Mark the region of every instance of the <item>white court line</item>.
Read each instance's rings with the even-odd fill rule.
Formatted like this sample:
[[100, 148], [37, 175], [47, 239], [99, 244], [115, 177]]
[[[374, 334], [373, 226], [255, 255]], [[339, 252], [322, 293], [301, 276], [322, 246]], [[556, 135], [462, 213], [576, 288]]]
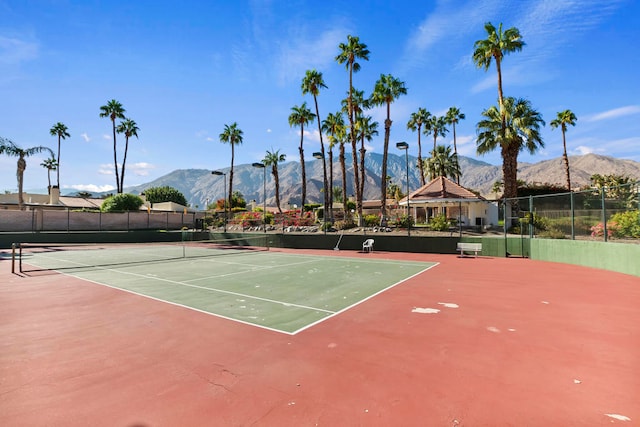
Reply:
[[[376, 296], [390, 289], [439, 265], [437, 262], [422, 270], [391, 285], [374, 293], [363, 299], [338, 311], [333, 311], [258, 297], [212, 288], [205, 287], [146, 275], [131, 273], [103, 267], [99, 267], [67, 260], [60, 260], [84, 267], [90, 267], [102, 270], [156, 280], [183, 286], [206, 290], [213, 292], [217, 292], [269, 302], [285, 306], [289, 306], [328, 313], [329, 315], [307, 325], [297, 330], [290, 332], [230, 317], [174, 302], [123, 288], [115, 285], [111, 285], [80, 277], [71, 274], [56, 270], [59, 273], [82, 279], [90, 282], [161, 302], [207, 314], [213, 316], [272, 331], [282, 333], [289, 335], [295, 335], [363, 303]], [[385, 263], [396, 265], [414, 265], [417, 263], [426, 263], [421, 261], [400, 262], [396, 262], [392, 260], [363, 260], [359, 258], [345, 257], [320, 256], [306, 262], [298, 263], [303, 264], [310, 262], [316, 262], [322, 260], [340, 260], [353, 261], [378, 264]], [[308, 258], [310, 255], [284, 254], [288, 256], [301, 257]]]
[[250, 264], [233, 263], [233, 264], [251, 267], [253, 267], [249, 270], [239, 271], [217, 275], [213, 275], [200, 278], [191, 279], [183, 282], [185, 283], [189, 283], [202, 280], [212, 279], [231, 276], [234, 275], [247, 273], [247, 271], [259, 271], [278, 268], [284, 267], [288, 267], [316, 262], [316, 260], [309, 260], [302, 262], [285, 264], [273, 266], [258, 266]]
[[[306, 309], [316, 311], [320, 311], [331, 314], [335, 313], [334, 311], [308, 306], [276, 300], [249, 295], [215, 288], [211, 288], [163, 278], [118, 270], [104, 267], [94, 267], [100, 270], [127, 275], [164, 282], [172, 284], [221, 293], [252, 299], [293, 307]], [[93, 267], [93, 266], [77, 262], [67, 261], [84, 267]], [[114, 285], [115, 288], [122, 289]]]

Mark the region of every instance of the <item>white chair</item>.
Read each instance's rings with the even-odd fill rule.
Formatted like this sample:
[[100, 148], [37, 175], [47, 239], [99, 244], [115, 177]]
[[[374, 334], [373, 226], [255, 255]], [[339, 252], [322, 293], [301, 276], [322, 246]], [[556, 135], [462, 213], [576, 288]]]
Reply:
[[371, 252], [373, 251], [374, 239], [368, 239], [364, 241], [363, 244], [362, 248], [363, 252]]

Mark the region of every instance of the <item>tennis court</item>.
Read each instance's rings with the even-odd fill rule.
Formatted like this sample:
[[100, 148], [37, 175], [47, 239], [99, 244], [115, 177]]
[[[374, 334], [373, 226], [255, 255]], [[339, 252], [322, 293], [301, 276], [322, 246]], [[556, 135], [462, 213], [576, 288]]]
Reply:
[[295, 334], [330, 317], [334, 316], [434, 266], [434, 263], [410, 261], [375, 260], [295, 254], [270, 250], [264, 237], [159, 244], [91, 245], [50, 244], [46, 245], [23, 245], [20, 270], [28, 275], [56, 271], [88, 281], [210, 314], [284, 333]]
[[135, 245], [126, 249], [122, 259], [105, 246], [30, 249], [24, 259], [24, 274], [11, 274], [7, 252], [0, 259], [0, 426], [123, 426], [130, 427], [183, 426], [485, 426], [634, 426], [640, 419], [640, 310], [640, 283], [638, 277], [596, 269], [535, 260], [393, 252], [268, 248], [257, 246], [196, 247], [195, 243], [166, 250], [144, 244], [156, 260], [138, 258]]

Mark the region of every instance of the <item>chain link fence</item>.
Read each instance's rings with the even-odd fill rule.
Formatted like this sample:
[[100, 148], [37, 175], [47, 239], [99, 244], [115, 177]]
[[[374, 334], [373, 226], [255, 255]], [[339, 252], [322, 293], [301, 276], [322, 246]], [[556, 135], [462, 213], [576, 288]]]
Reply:
[[574, 192], [505, 199], [502, 204], [505, 228], [505, 235], [514, 234], [530, 237], [564, 239], [585, 239], [605, 242], [611, 240], [635, 243], [640, 243], [640, 183], [636, 182], [618, 186], [595, 188]]

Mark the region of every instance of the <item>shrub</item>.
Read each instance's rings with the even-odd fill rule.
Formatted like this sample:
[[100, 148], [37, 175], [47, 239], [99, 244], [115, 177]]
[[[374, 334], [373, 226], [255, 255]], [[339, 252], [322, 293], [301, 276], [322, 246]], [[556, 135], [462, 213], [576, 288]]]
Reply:
[[336, 221], [334, 225], [337, 230], [345, 230], [354, 228], [358, 225], [353, 221], [353, 219], [348, 218], [348, 219], [341, 221]]
[[447, 231], [449, 227], [449, 222], [444, 214], [440, 214], [430, 219], [429, 224], [430, 228], [435, 231]]
[[370, 227], [377, 226], [380, 222], [380, 217], [374, 214], [364, 215], [364, 225], [368, 227]]
[[566, 237], [565, 233], [561, 230], [557, 228], [553, 227], [551, 227], [546, 230], [540, 233], [539, 234], [538, 236], [542, 238], [557, 239], [565, 239]]
[[133, 211], [137, 211], [142, 206], [144, 202], [138, 195], [126, 194], [119, 194], [106, 198], [102, 204], [101, 209], [102, 212], [112, 212]]
[[[600, 237], [604, 236], [604, 227], [603, 223], [599, 223], [596, 225], [591, 227], [591, 236], [594, 237]], [[615, 222], [612, 221], [607, 223], [607, 235], [608, 237], [612, 237], [616, 231], [617, 225]]]
[[185, 206], [187, 206], [187, 201], [185, 197], [181, 192], [176, 189], [172, 187], [166, 186], [160, 187], [152, 187], [145, 190], [144, 193], [146, 200], [151, 203], [172, 202]]
[[396, 217], [395, 222], [396, 226], [404, 228], [406, 228], [412, 225], [413, 225], [413, 219], [411, 216], [404, 215]]
[[[613, 235], [616, 237], [627, 237], [640, 238], [640, 211], [636, 210], [634, 211], [629, 211], [616, 213], [611, 218], [611, 223], [615, 223], [616, 225], [613, 229]], [[608, 228], [610, 227], [608, 222]]]

